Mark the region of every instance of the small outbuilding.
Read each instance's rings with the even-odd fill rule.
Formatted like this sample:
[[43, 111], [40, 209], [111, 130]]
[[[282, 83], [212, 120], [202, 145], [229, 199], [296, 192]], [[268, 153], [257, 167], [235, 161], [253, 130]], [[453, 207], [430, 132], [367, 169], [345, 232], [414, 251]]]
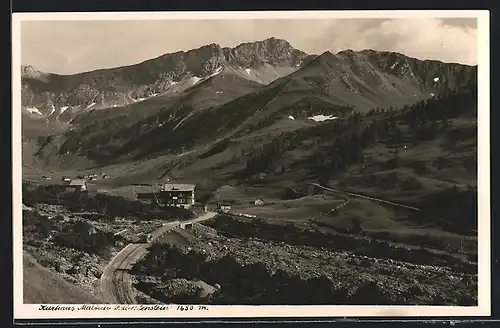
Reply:
[[261, 198], [257, 199], [254, 201], [255, 206], [256, 205], [264, 205], [264, 203], [263, 199], [259, 199]]
[[231, 205], [227, 204], [219, 204], [221, 203], [217, 204], [217, 210], [221, 212], [228, 213], [231, 209]]

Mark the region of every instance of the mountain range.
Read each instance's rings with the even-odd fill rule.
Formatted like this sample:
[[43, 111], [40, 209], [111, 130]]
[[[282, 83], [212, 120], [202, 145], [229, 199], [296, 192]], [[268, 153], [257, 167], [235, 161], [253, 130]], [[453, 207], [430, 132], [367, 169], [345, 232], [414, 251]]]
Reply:
[[110, 69], [105, 69], [73, 75], [60, 75], [41, 72], [30, 66], [22, 66], [22, 101], [24, 106], [49, 117], [68, 118], [79, 112], [108, 107], [123, 106], [143, 101], [154, 96], [177, 94], [193, 86], [201, 83], [222, 72], [235, 78], [256, 82], [256, 84], [266, 84], [297, 69], [308, 56], [303, 52], [294, 48], [286, 41], [271, 38], [260, 42], [245, 43], [233, 48], [224, 48], [215, 44], [206, 45], [197, 49], [168, 54], [134, 65]]
[[369, 50], [356, 51], [345, 50], [335, 54], [327, 51], [319, 55], [307, 54], [281, 39], [271, 38], [265, 40], [241, 44], [233, 48], [211, 44], [196, 49], [168, 54], [134, 65], [70, 75], [61, 75], [42, 72], [31, 66], [22, 66], [22, 91], [23, 123], [32, 126], [65, 125], [64, 132], [37, 134], [37, 145], [33, 148], [38, 165], [45, 166], [55, 165], [66, 168], [93, 165], [107, 165], [152, 158], [167, 154], [179, 154], [198, 149], [209, 149], [223, 141], [249, 140], [274, 131], [287, 132], [323, 124], [325, 120], [347, 117], [355, 112], [364, 113], [379, 108], [400, 108], [430, 99], [440, 97], [449, 91], [466, 89], [477, 83], [477, 67], [431, 60], [421, 60], [397, 53]]

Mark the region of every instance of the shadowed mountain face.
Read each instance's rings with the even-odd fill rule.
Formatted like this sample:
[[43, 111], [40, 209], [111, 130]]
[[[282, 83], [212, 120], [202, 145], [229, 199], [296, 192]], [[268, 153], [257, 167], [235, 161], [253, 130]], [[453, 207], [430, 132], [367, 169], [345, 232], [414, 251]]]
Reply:
[[44, 116], [63, 121], [68, 121], [81, 112], [103, 108], [129, 105], [162, 95], [175, 95], [213, 76], [220, 74], [223, 69], [226, 74], [231, 74], [242, 79], [264, 84], [294, 71], [307, 56], [304, 52], [293, 48], [287, 41], [271, 38], [263, 41], [242, 44], [234, 48], [222, 48], [214, 43], [193, 50], [168, 54], [134, 65], [110, 69], [105, 69], [73, 75], [59, 75], [40, 72], [29, 66], [22, 68], [22, 103], [32, 114]]
[[45, 120], [52, 122], [70, 122], [71, 126], [67, 132], [56, 134], [37, 151], [39, 162], [53, 162], [54, 156], [66, 163], [80, 163], [76, 158], [107, 164], [155, 157], [167, 153], [182, 153], [201, 147], [206, 150], [224, 140], [251, 138], [257, 135], [278, 134], [311, 127], [320, 124], [319, 120], [343, 118], [355, 112], [367, 112], [376, 108], [395, 109], [442, 96], [452, 90], [458, 91], [469, 88], [477, 82], [477, 67], [411, 58], [402, 54], [369, 50], [358, 51], [347, 50], [334, 54], [326, 52], [318, 56], [308, 55], [282, 40], [272, 38], [262, 41], [242, 44], [234, 48], [225, 48], [212, 44], [191, 51], [169, 54], [135, 65], [66, 76], [43, 73], [31, 67], [23, 67], [23, 105], [26, 110], [23, 121], [27, 124], [35, 119], [41, 124]]
[[288, 95], [313, 94], [330, 102], [342, 105], [350, 105], [359, 111], [365, 111], [378, 107], [384, 108], [393, 107], [400, 107], [439, 95], [442, 91], [450, 89], [458, 89], [466, 86], [477, 79], [476, 68], [457, 64], [449, 64], [436, 61], [420, 61], [397, 53], [377, 52], [369, 50], [358, 52], [347, 50], [336, 55], [326, 52], [315, 58], [299, 70], [281, 79], [276, 80], [273, 84], [286, 84], [284, 95]]

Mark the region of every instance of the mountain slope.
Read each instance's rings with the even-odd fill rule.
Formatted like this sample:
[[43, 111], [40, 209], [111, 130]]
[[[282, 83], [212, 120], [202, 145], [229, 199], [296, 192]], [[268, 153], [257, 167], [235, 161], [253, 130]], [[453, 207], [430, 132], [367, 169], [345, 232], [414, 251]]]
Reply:
[[307, 55], [301, 51], [293, 48], [287, 41], [271, 38], [261, 41], [242, 44], [234, 48], [222, 48], [218, 45], [212, 44], [185, 52], [183, 51], [165, 55], [134, 65], [110, 69], [104, 69], [72, 75], [62, 75], [39, 72], [34, 67], [22, 67], [22, 105], [33, 114], [69, 121], [75, 115], [83, 111], [131, 104], [164, 94], [172, 95], [183, 91], [218, 72], [223, 68], [242, 78], [264, 84], [296, 70]]
[[[243, 138], [247, 135], [270, 133], [270, 129], [291, 131], [322, 124], [309, 119], [320, 114], [331, 118], [346, 117], [354, 112], [365, 112], [377, 108], [400, 108], [424, 100], [438, 97], [450, 90], [460, 90], [477, 82], [477, 67], [431, 61], [421, 61], [401, 54], [368, 50], [357, 52], [347, 50], [334, 55], [328, 51], [317, 57], [306, 57], [302, 52], [294, 50], [286, 41], [269, 39], [261, 42], [245, 44], [232, 50], [214, 45], [207, 46], [201, 54], [217, 52], [225, 61], [223, 66], [212, 66], [217, 68], [204, 78], [197, 81], [188, 88], [174, 95], [162, 95], [120, 108], [109, 108], [81, 113], [72, 120], [73, 128], [64, 134], [56, 137], [38, 155], [45, 158], [64, 157], [65, 167], [71, 167], [75, 163], [84, 163], [80, 158], [93, 161], [100, 165], [116, 164], [133, 160], [141, 160], [167, 153], [182, 153], [201, 147], [208, 149], [219, 142], [233, 138]], [[277, 64], [287, 67], [296, 67], [292, 73], [277, 79], [265, 86], [242, 76], [240, 69], [245, 65], [257, 69]], [[185, 55], [189, 63], [195, 60]]]
[[477, 72], [475, 67], [431, 61], [421, 61], [399, 54], [365, 51], [357, 53], [347, 50], [336, 55], [327, 52], [313, 59], [295, 72], [276, 80], [254, 93], [230, 102], [212, 110], [219, 117], [231, 118], [233, 124], [226, 126], [219, 126], [218, 130], [227, 132], [231, 129], [237, 129], [240, 134], [257, 129], [262, 125], [268, 125], [278, 117], [296, 116], [296, 106], [300, 101], [303, 108], [301, 117], [305, 118], [318, 114], [328, 114], [336, 116], [349, 113], [353, 110], [365, 112], [378, 107], [383, 108], [400, 107], [438, 96], [446, 90], [464, 87], [477, 80]]
[[104, 302], [88, 292], [77, 286], [65, 280], [56, 273], [51, 271], [37, 263], [33, 257], [24, 251], [23, 258], [23, 292], [24, 304], [101, 304]]
[[[426, 197], [457, 185], [461, 187], [476, 184], [477, 178], [476, 158], [477, 146], [477, 95], [473, 85], [457, 93], [449, 93], [393, 111], [376, 109], [365, 114], [358, 113], [319, 123], [309, 119], [296, 119], [282, 118], [255, 131], [236, 136], [220, 137], [208, 136], [209, 142], [196, 146], [181, 154], [166, 153], [162, 155], [129, 162], [121, 160], [103, 170], [117, 177], [115, 184], [146, 183], [159, 182], [165, 176], [178, 181], [187, 181], [200, 184], [200, 188], [223, 185], [240, 186], [250, 186], [256, 183], [271, 188], [294, 187], [302, 186], [310, 182], [318, 182], [344, 189], [418, 207]], [[156, 136], [157, 147], [161, 148], [161, 133]], [[175, 132], [174, 136], [182, 136], [181, 132]], [[261, 180], [264, 173], [265, 180]]]
[[283, 78], [276, 80], [272, 84], [289, 82], [285, 93], [295, 94], [300, 93], [315, 93], [320, 97], [328, 97], [330, 102], [345, 105], [351, 105], [359, 111], [365, 111], [378, 107], [400, 107], [437, 95], [444, 90], [457, 88], [477, 79], [477, 72], [475, 67], [431, 61], [422, 61], [395, 53], [368, 51], [355, 52], [348, 50], [335, 55], [327, 51], [314, 59], [299, 70]]
[[257, 82], [241, 78], [228, 72], [226, 68], [221, 68], [214, 73], [197, 82], [196, 85], [174, 95], [164, 95], [150, 98], [141, 102], [118, 108], [114, 107], [80, 113], [74, 117], [71, 123], [76, 126], [89, 124], [93, 122], [122, 117], [129, 122], [135, 123], [140, 120], [149, 116], [157, 114], [170, 108], [185, 106], [190, 106], [194, 109], [199, 109], [223, 104], [259, 89], [264, 86]]
[[[261, 129], [256, 133], [251, 133], [219, 143], [205, 152], [191, 155], [182, 159], [183, 167], [178, 170], [172, 170], [173, 164], [166, 165], [165, 169], [179, 179], [199, 177], [215, 180], [214, 185], [249, 186], [256, 183], [265, 186], [297, 186], [309, 182], [317, 182], [353, 192], [419, 207], [424, 206], [435, 195], [457, 186], [462, 189], [477, 185], [477, 92], [473, 84], [459, 92], [453, 92], [392, 111], [375, 110], [365, 114], [357, 113], [346, 118], [314, 124], [301, 124], [296, 120], [283, 120]], [[459, 220], [463, 221], [463, 231], [473, 229], [474, 217], [467, 217], [465, 211]], [[450, 230], [460, 228], [449, 226], [443, 211], [443, 226]], [[265, 175], [265, 180], [254, 180], [256, 176]], [[423, 221], [433, 217], [427, 210], [427, 217]]]
[[[397, 108], [438, 96], [447, 90], [464, 87], [476, 82], [477, 72], [475, 67], [431, 61], [422, 62], [399, 54], [383, 53], [378, 57], [375, 56], [376, 52], [366, 51], [356, 53], [349, 51], [334, 55], [328, 52], [317, 57], [295, 72], [274, 81], [265, 87], [253, 93], [209, 110], [223, 121], [230, 120], [231, 124], [219, 124], [217, 130], [220, 136], [231, 131], [240, 135], [270, 124], [277, 119], [297, 115], [297, 106], [302, 108], [302, 119], [318, 114], [327, 114], [336, 116], [350, 114], [353, 110], [364, 112], [377, 108]], [[190, 125], [186, 121], [185, 126]]]

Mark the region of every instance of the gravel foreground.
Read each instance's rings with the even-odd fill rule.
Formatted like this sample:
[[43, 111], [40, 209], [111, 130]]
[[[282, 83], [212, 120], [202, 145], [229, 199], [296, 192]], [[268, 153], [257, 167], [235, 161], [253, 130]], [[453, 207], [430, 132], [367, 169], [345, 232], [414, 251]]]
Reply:
[[[197, 232], [190, 247], [180, 247], [163, 244], [154, 245], [145, 259], [138, 263], [133, 271], [136, 275], [138, 289], [166, 303], [172, 302], [222, 304], [322, 304], [381, 305], [477, 305], [477, 275], [456, 272], [447, 267], [419, 265], [388, 259], [381, 259], [307, 246], [295, 246], [253, 238], [243, 239]], [[203, 294], [195, 284], [200, 281], [213, 287], [212, 292]]]

